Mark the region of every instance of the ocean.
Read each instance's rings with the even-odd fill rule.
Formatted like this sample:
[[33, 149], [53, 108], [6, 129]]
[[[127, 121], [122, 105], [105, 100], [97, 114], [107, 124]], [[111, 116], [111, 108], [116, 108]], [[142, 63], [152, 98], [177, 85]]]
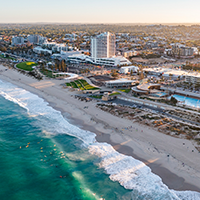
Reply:
[[141, 162], [131, 157], [123, 155], [115, 151], [112, 146], [106, 143], [98, 143], [95, 139], [95, 134], [81, 129], [69, 123], [68, 119], [64, 118], [60, 112], [55, 110], [51, 107], [41, 98], [36, 95], [7, 82], [0, 80], [0, 181], [0, 200], [45, 200], [49, 199], [60, 200], [90, 200], [94, 199], [117, 200], [127, 200], [132, 199], [137, 200], [141, 199], [150, 200], [161, 200], [176, 199], [189, 200], [200, 199], [200, 193], [188, 191], [182, 192], [171, 190], [165, 185], [159, 177], [151, 172], [150, 168]]

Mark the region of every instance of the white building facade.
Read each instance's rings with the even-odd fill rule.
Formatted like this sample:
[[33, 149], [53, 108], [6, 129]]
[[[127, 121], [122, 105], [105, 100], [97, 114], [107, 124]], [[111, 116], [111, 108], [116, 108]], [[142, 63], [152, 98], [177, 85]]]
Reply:
[[96, 60], [98, 58], [109, 58], [115, 56], [115, 44], [116, 38], [115, 40], [115, 35], [109, 32], [105, 32], [91, 39], [91, 57], [95, 59]]
[[40, 36], [38, 35], [28, 35], [27, 39], [30, 43], [35, 44], [39, 44]]
[[12, 45], [20, 45], [24, 44], [24, 37], [15, 37], [15, 35], [12, 39]]
[[131, 71], [134, 73], [138, 72], [139, 68], [136, 66], [128, 66], [126, 67], [121, 67], [120, 69], [120, 73], [125, 74], [131, 73]]

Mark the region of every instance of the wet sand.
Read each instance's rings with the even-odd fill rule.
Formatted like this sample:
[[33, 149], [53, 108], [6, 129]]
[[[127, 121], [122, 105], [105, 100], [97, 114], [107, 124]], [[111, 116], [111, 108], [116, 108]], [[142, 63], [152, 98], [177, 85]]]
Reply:
[[[147, 164], [153, 172], [161, 177], [163, 181], [170, 189], [181, 190], [187, 190], [200, 191], [200, 154], [196, 151], [192, 142], [188, 140], [175, 138], [166, 135], [155, 130], [150, 127], [142, 126], [129, 120], [120, 118], [112, 115], [97, 108], [96, 107], [96, 102], [81, 102], [70, 95], [75, 94], [75, 93], [63, 88], [60, 84], [64, 83], [64, 80], [52, 80], [48, 79], [40, 81], [37, 80], [19, 73], [13, 70], [9, 70], [5, 71], [5, 67], [0, 66], [0, 79], [10, 82], [35, 94], [46, 100], [53, 107], [61, 112], [72, 124], [77, 125], [85, 130], [86, 130], [96, 133], [96, 138], [98, 142], [106, 142], [110, 144], [119, 152], [133, 157]], [[131, 126], [135, 127], [130, 129], [122, 129], [122, 127], [129, 127]], [[84, 109], [86, 105], [88, 108]]]

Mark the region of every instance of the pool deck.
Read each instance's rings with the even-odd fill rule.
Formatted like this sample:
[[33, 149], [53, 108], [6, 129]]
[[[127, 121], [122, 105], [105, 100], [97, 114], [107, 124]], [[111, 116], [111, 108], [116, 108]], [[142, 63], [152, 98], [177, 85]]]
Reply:
[[200, 93], [197, 93], [186, 91], [174, 89], [165, 87], [162, 87], [160, 88], [166, 90], [164, 91], [168, 90], [175, 94], [179, 94], [180, 95], [194, 98], [199, 99], [200, 99]]

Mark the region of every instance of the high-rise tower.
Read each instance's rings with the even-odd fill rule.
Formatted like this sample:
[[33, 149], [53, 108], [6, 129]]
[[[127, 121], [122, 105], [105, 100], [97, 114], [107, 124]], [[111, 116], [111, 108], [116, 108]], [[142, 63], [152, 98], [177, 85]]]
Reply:
[[91, 39], [91, 57], [95, 59], [96, 61], [96, 58], [107, 58], [115, 56], [115, 35], [111, 33], [107, 32], [105, 32]]

